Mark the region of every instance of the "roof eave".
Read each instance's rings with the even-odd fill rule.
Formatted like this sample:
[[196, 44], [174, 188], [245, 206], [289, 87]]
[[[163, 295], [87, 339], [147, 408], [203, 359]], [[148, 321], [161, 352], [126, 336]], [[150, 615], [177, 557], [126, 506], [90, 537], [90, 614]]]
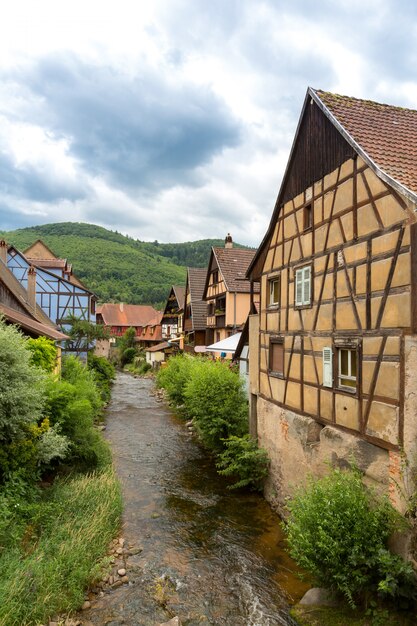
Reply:
[[350, 134], [323, 102], [313, 88], [309, 87], [306, 94], [311, 97], [323, 113], [336, 128], [344, 138], [373, 171], [380, 178], [389, 185], [396, 191], [407, 198], [411, 203], [417, 204], [417, 194], [409, 189], [384, 171], [377, 164], [361, 146]]

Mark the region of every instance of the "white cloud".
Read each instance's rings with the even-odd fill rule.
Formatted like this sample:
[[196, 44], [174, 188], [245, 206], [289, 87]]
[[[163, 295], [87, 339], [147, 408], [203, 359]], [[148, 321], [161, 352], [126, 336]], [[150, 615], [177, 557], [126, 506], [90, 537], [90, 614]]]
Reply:
[[0, 26], [0, 228], [66, 220], [95, 222], [143, 239], [173, 241], [222, 236], [230, 230], [236, 240], [256, 245], [262, 239], [277, 195], [307, 86], [416, 108], [417, 95], [415, 65], [417, 61], [416, 10], [404, 1], [388, 0], [350, 1], [270, 0], [152, 0], [95, 0], [70, 2], [17, 0], [2, 7]]

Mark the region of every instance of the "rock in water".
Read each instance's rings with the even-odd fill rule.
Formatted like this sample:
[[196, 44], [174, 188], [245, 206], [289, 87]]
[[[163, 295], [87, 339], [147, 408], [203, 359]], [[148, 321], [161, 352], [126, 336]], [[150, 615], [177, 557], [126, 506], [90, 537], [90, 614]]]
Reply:
[[315, 605], [328, 606], [333, 607], [338, 605], [338, 603], [334, 596], [329, 590], [322, 588], [312, 588], [306, 592], [298, 604], [303, 605]]

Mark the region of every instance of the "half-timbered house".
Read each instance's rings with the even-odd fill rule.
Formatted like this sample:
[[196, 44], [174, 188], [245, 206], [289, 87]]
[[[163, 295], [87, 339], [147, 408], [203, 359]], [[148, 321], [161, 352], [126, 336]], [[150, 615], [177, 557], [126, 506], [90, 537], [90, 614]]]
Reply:
[[195, 346], [204, 346], [206, 341], [206, 328], [207, 306], [203, 298], [207, 269], [203, 268], [187, 268], [187, 274], [184, 301], [183, 331], [185, 336], [184, 343], [184, 351], [194, 351]]
[[249, 313], [251, 304], [251, 286], [253, 290], [253, 299], [258, 297], [259, 289], [257, 284], [253, 285], [246, 277], [246, 272], [256, 252], [254, 249], [241, 249], [233, 247], [232, 237], [228, 234], [225, 240], [225, 248], [213, 247], [211, 253], [206, 276], [206, 280], [203, 293], [203, 299], [207, 303], [206, 326], [206, 346], [220, 341], [242, 329]]
[[162, 339], [165, 341], [178, 338], [182, 332], [185, 288], [182, 286], [172, 286], [163, 312], [162, 321]]
[[63, 268], [56, 267], [59, 259], [55, 258], [55, 266], [48, 266], [36, 257], [30, 258], [13, 246], [7, 246], [7, 266], [27, 291], [35, 290], [37, 303], [51, 320], [58, 325], [65, 325], [65, 320], [71, 316], [91, 322], [95, 322], [95, 305], [96, 299], [95, 295], [83, 286], [78, 279], [72, 279], [71, 272], [63, 272]]
[[354, 459], [367, 476], [383, 486], [400, 507], [399, 488], [406, 491], [402, 458], [412, 464], [417, 462], [417, 407], [415, 390], [417, 383], [417, 111], [337, 95], [308, 89], [297, 131], [269, 228], [248, 270], [248, 278], [261, 283], [261, 304], [259, 315], [251, 315], [249, 336], [251, 412], [255, 416], [259, 441], [268, 450], [271, 460], [271, 477], [266, 493], [278, 506], [307, 473], [323, 474], [329, 461], [342, 466]]

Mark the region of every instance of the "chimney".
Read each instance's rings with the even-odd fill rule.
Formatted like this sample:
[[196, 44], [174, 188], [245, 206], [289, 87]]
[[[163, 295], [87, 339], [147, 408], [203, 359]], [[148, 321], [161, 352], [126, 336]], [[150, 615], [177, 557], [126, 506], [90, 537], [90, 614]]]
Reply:
[[36, 270], [34, 266], [31, 266], [28, 271], [27, 286], [27, 295], [28, 303], [35, 311], [36, 307]]
[[233, 241], [232, 236], [228, 233], [225, 239], [225, 248], [228, 249], [233, 248]]
[[7, 251], [8, 247], [6, 242], [3, 238], [1, 241], [0, 239], [0, 258], [6, 265], [7, 263]]
[[122, 303], [120, 303], [119, 306], [120, 312], [123, 312], [124, 308], [124, 304]]

